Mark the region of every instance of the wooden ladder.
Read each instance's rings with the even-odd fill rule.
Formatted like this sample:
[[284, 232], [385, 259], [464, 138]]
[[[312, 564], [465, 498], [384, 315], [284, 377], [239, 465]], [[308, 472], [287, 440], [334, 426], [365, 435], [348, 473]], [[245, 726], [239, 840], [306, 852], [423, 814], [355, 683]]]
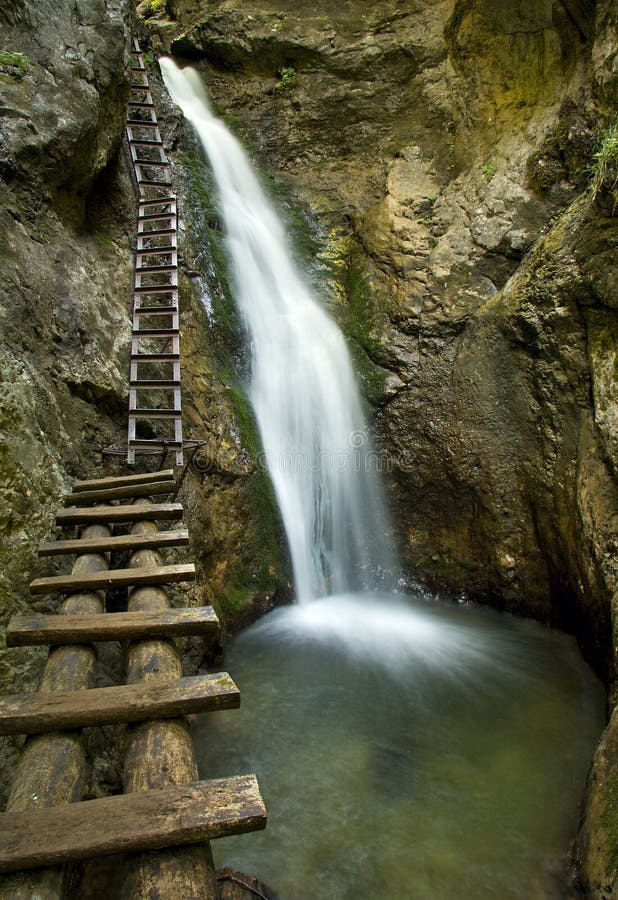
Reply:
[[178, 215], [177, 198], [171, 184], [170, 164], [164, 149], [144, 60], [138, 41], [134, 36], [132, 73], [126, 132], [138, 190], [137, 238], [134, 277], [132, 333], [130, 364], [127, 462], [134, 465], [136, 454], [158, 450], [175, 450], [176, 465], [183, 465], [183, 445], [180, 358], [177, 227]]
[[[155, 522], [178, 522], [184, 513], [181, 504], [158, 501], [177, 487], [171, 470], [78, 482], [55, 517], [59, 525], [80, 525], [81, 536], [40, 544], [39, 555], [47, 557], [70, 553], [76, 557], [71, 574], [36, 579], [31, 585], [32, 593], [67, 592], [61, 615], [14, 615], [7, 628], [7, 646], [49, 644], [51, 648], [39, 693], [11, 695], [0, 700], [0, 735], [28, 734], [6, 812], [0, 815], [0, 873], [21, 872], [18, 878], [31, 877], [30, 890], [45, 896], [62, 896], [50, 888], [62, 864], [118, 853], [127, 853], [138, 890], [124, 889], [123, 896], [145, 896], [143, 884], [159, 884], [157, 896], [217, 897], [215, 880], [211, 894], [197, 882], [214, 878], [211, 862], [201, 871], [194, 855], [187, 858], [183, 875], [183, 848], [221, 836], [264, 828], [267, 816], [254, 774], [214, 780], [198, 780], [191, 735], [183, 717], [197, 712], [238, 707], [239, 692], [227, 672], [183, 678], [172, 638], [196, 634], [212, 639], [219, 627], [213, 607], [171, 608], [163, 585], [196, 577], [193, 564], [162, 565], [159, 549], [188, 545], [189, 533], [181, 526], [159, 531]], [[125, 753], [124, 794], [100, 799], [82, 801], [85, 764], [79, 729], [113, 723], [133, 723]], [[90, 642], [127, 641], [127, 684], [93, 688], [95, 655]], [[103, 612], [103, 589], [129, 585], [127, 612]], [[117, 552], [131, 553], [128, 566], [110, 570], [109, 562]], [[169, 892], [160, 886], [166, 875], [159, 858], [165, 848], [175, 848], [168, 855]], [[12, 897], [11, 875], [0, 882], [0, 897]], [[112, 535], [110, 523], [124, 523], [128, 533]]]

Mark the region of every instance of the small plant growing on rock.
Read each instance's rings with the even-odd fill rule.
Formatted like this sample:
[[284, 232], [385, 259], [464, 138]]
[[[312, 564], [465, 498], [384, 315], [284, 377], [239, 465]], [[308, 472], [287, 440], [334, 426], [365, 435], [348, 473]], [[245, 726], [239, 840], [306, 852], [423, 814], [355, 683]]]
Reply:
[[8, 75], [16, 79], [20, 79], [31, 70], [32, 66], [28, 58], [24, 53], [9, 51], [0, 51], [0, 72]]
[[280, 80], [275, 86], [275, 90], [285, 91], [290, 89], [294, 84], [296, 77], [296, 70], [292, 67], [285, 67], [281, 69], [279, 74]]
[[486, 163], [482, 168], [483, 177], [489, 184], [495, 176], [497, 172], [496, 166], [492, 163]]
[[599, 149], [594, 155], [595, 166], [592, 187], [593, 197], [595, 201], [600, 199], [602, 195], [607, 194], [611, 195], [613, 199], [613, 213], [618, 205], [618, 116], [603, 134]]
[[167, 14], [167, 0], [141, 0], [143, 1], [137, 5], [137, 15], [146, 21], [157, 16]]

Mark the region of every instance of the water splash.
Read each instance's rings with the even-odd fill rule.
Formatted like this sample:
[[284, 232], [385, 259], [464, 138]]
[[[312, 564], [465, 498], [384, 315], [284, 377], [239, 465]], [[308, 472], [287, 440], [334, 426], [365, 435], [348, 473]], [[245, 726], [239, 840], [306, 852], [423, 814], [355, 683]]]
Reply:
[[341, 332], [329, 318], [293, 262], [282, 225], [262, 189], [240, 144], [211, 111], [199, 75], [191, 68], [180, 70], [171, 59], [160, 60], [163, 77], [172, 97], [195, 128], [215, 175], [236, 297], [251, 344], [252, 358], [249, 393], [290, 548], [298, 601], [303, 602], [328, 594], [376, 587], [376, 575], [391, 568], [389, 546], [384, 536], [386, 519], [377, 478], [372, 469], [372, 454], [349, 355]]

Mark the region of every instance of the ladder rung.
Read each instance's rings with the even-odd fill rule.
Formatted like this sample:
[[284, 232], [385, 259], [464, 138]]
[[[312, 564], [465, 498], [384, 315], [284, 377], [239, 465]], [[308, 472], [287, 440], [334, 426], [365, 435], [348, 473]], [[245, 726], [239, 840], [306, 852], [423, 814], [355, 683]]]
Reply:
[[[178, 214], [175, 212], [146, 213], [138, 217], [140, 222], [153, 221], [160, 222], [164, 219], [175, 219]], [[139, 234], [153, 234], [156, 232], [140, 231]], [[171, 231], [176, 231], [176, 228], [172, 229], [165, 229]]]
[[177, 199], [176, 195], [168, 195], [167, 197], [159, 198], [140, 198], [137, 205], [142, 206], [161, 204], [171, 203], [175, 203]]
[[0, 871], [5, 873], [48, 866], [119, 853], [132, 853], [200, 843], [223, 836], [262, 829], [266, 826], [266, 812], [255, 775], [244, 775], [231, 778], [201, 781], [47, 808], [0, 814]]
[[0, 700], [0, 734], [32, 734], [96, 726], [106, 724], [132, 722], [161, 718], [172, 718], [215, 709], [236, 708], [241, 704], [238, 690], [227, 672], [212, 675], [187, 677], [167, 682], [156, 680], [144, 681], [133, 684], [73, 691], [50, 691], [6, 696]]
[[159, 637], [171, 638], [180, 636], [212, 634], [218, 632], [219, 621], [212, 607], [178, 608], [155, 610], [142, 610], [115, 613], [13, 616], [6, 627], [6, 646], [20, 646], [51, 645], [132, 640], [144, 640]]
[[169, 305], [167, 306], [142, 306], [134, 307], [133, 314], [136, 315], [152, 316], [161, 315], [173, 315], [179, 312], [179, 307], [176, 305]]
[[153, 390], [178, 389], [181, 385], [181, 380], [159, 379], [147, 379], [149, 380], [137, 381], [132, 381], [128, 384], [131, 390]]
[[161, 438], [143, 439], [130, 439], [128, 442], [128, 446], [132, 449], [152, 449], [156, 448], [165, 449], [182, 449], [183, 445], [182, 441]]
[[171, 583], [195, 580], [195, 564], [181, 564], [177, 565], [145, 567], [111, 570], [105, 570], [86, 574], [64, 575], [35, 579], [30, 585], [31, 594], [44, 594], [59, 591], [63, 592], [83, 590], [102, 590], [133, 585], [145, 585]]
[[135, 268], [135, 273], [138, 274], [168, 273], [175, 272], [179, 266], [168, 263], [163, 265], [137, 266]]
[[160, 352], [162, 353], [147, 353], [131, 354], [131, 362], [136, 363], [145, 362], [149, 363], [158, 362], [178, 362], [180, 359], [180, 354], [172, 352], [166, 353]]
[[[138, 234], [138, 238], [150, 237], [173, 236], [177, 234], [177, 228], [169, 228], [167, 229], [154, 229], [147, 232], [143, 232], [143, 231]], [[164, 216], [162, 217], [156, 217], [159, 218], [169, 218], [173, 216]], [[172, 215], [175, 217], [176, 213]]]
[[134, 329], [132, 333], [132, 338], [164, 337], [168, 337], [172, 338], [178, 336], [180, 330], [173, 328], [148, 328], [144, 329]]
[[134, 293], [168, 294], [173, 293], [178, 291], [178, 285], [168, 285], [134, 286]]
[[169, 188], [171, 185], [169, 181], [168, 182], [151, 179], [146, 179], [138, 177], [138, 182], [140, 186], [153, 187]]
[[56, 522], [60, 525], [103, 523], [111, 522], [115, 523], [122, 522], [169, 520], [178, 520], [182, 518], [184, 508], [178, 502], [169, 504], [132, 504], [113, 506], [99, 506], [92, 508], [70, 508], [58, 510], [56, 514]]
[[176, 253], [178, 248], [174, 246], [158, 246], [150, 248], [136, 248], [136, 256], [151, 256], [164, 255]]
[[79, 491], [68, 494], [64, 499], [65, 506], [75, 505], [152, 496], [175, 492], [177, 485], [173, 477], [165, 481], [154, 482], [116, 487], [111, 487], [94, 490]]
[[61, 540], [40, 544], [38, 551], [38, 556], [50, 556], [70, 554], [96, 553], [155, 548], [170, 546], [184, 546], [189, 544], [189, 532], [185, 529], [151, 532], [143, 534], [134, 534], [95, 538], [85, 538], [70, 540]]
[[140, 419], [161, 418], [176, 419], [182, 417], [182, 409], [149, 408], [129, 408], [129, 419], [137, 420]]
[[129, 139], [129, 144], [140, 146], [153, 147], [163, 147], [163, 140], [157, 140]]
[[169, 161], [161, 159], [162, 160], [152, 160], [134, 159], [134, 168], [138, 169], [145, 168], [169, 168], [170, 166]]
[[155, 109], [155, 105], [153, 102], [149, 102], [131, 101], [131, 99], [128, 103], [129, 108], [134, 109]]
[[126, 119], [126, 125], [130, 127], [138, 127], [151, 128], [158, 129], [158, 124], [156, 120]]

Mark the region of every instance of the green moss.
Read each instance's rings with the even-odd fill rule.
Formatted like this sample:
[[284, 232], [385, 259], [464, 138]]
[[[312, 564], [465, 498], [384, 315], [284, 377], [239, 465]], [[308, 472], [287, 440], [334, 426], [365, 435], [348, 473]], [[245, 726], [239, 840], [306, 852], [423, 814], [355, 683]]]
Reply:
[[354, 365], [363, 387], [363, 392], [371, 403], [377, 403], [383, 396], [386, 372], [373, 361], [381, 345], [375, 334], [378, 309], [362, 262], [357, 252], [353, 251], [345, 260], [343, 270], [339, 276], [345, 300], [345, 304], [340, 316], [340, 324], [347, 338]]
[[608, 865], [607, 877], [613, 877], [618, 871], [618, 773], [612, 771], [608, 780], [605, 798], [605, 803], [601, 818], [601, 822], [605, 835], [605, 853]]
[[448, 579], [452, 577], [454, 573], [454, 567], [448, 560], [442, 557], [430, 556], [426, 556], [414, 561], [414, 565], [420, 572], [442, 579]]
[[222, 226], [216, 211], [215, 189], [211, 173], [197, 149], [183, 152], [179, 159], [186, 200], [184, 212], [185, 220], [198, 256], [196, 261], [204, 272], [212, 305], [210, 319], [213, 334], [222, 356], [238, 354], [244, 342], [242, 322], [234, 301], [230, 280], [227, 254]]
[[10, 51], [0, 51], [0, 72], [16, 79], [20, 79], [32, 70], [32, 65], [25, 53]]
[[618, 204], [618, 115], [603, 134], [598, 149], [594, 154], [594, 174], [592, 188], [595, 201], [603, 194], [609, 194], [613, 199], [613, 212]]

